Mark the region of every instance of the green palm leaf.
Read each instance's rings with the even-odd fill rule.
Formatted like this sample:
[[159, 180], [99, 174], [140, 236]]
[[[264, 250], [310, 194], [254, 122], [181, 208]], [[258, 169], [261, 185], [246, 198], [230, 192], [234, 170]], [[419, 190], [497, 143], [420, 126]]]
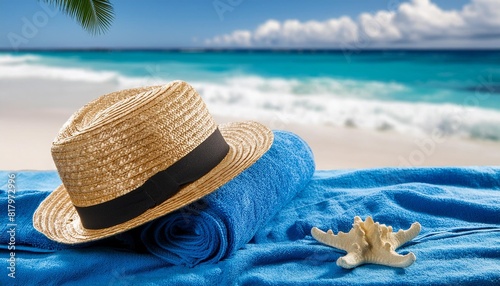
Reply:
[[100, 34], [107, 30], [110, 26], [114, 18], [114, 13], [113, 8], [109, 0], [43, 0], [46, 2], [56, 6], [62, 11], [74, 19], [86, 30], [90, 33], [95, 35]]

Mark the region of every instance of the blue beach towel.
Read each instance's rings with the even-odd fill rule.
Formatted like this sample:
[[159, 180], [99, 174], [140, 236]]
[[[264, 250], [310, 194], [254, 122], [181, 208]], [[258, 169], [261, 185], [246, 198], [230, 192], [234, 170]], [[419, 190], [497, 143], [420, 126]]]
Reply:
[[[2, 266], [0, 285], [233, 285], [500, 285], [500, 167], [477, 167], [472, 168], [392, 168], [340, 171], [317, 171], [305, 189], [298, 192], [296, 196], [266, 224], [259, 228], [251, 240], [232, 255], [215, 264], [204, 264], [191, 267], [166, 265], [164, 260], [147, 253], [140, 253], [112, 245], [103, 245], [74, 249], [65, 249], [47, 253], [22, 250], [16, 252], [16, 280], [7, 276], [9, 270]], [[310, 235], [310, 228], [314, 226], [335, 231], [349, 231], [355, 214], [365, 219], [369, 214], [377, 221], [393, 226], [395, 230], [409, 227], [412, 222], [419, 221], [422, 225], [422, 231], [415, 239], [398, 249], [398, 253], [414, 252], [417, 258], [414, 264], [404, 270], [377, 265], [365, 265], [349, 270], [338, 267], [335, 262], [344, 252], [318, 243]], [[56, 172], [17, 172], [17, 198], [26, 193], [36, 195], [41, 199], [59, 184]], [[34, 211], [35, 207], [17, 200], [16, 216], [22, 216]], [[16, 235], [16, 243], [25, 244], [35, 232]], [[8, 172], [0, 172], [0, 189], [4, 197]], [[9, 252], [2, 247], [1, 260], [7, 267]], [[5, 245], [5, 229], [2, 223], [1, 244]], [[0, 208], [7, 207], [3, 196]]]

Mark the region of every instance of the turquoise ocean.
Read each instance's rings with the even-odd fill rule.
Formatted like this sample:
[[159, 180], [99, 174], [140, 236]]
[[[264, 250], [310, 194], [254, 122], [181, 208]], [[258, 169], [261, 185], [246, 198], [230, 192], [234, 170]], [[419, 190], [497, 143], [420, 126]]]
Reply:
[[54, 51], [0, 52], [0, 79], [38, 78], [92, 83], [111, 82], [122, 88], [165, 83], [178, 78], [191, 83], [203, 97], [213, 114], [311, 125], [326, 125], [375, 130], [382, 132], [390, 130], [413, 136], [423, 136], [437, 132], [458, 137], [500, 141], [500, 51], [277, 51], [217, 51], [180, 50], [176, 51]]

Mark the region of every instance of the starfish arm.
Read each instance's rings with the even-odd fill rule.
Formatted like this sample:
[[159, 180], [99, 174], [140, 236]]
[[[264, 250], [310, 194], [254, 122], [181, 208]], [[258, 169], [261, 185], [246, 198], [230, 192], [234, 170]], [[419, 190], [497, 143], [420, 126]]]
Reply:
[[359, 252], [351, 252], [346, 255], [342, 257], [339, 258], [336, 263], [337, 265], [346, 269], [350, 269], [358, 266], [364, 263], [366, 263], [362, 255], [361, 256]]
[[389, 252], [385, 252], [384, 255], [375, 255], [371, 257], [366, 258], [367, 263], [370, 263], [384, 265], [394, 267], [404, 268], [412, 265], [415, 260], [416, 262], [416, 256], [411, 252], [405, 255], [400, 255], [393, 251]]
[[327, 231], [329, 232], [325, 232], [321, 230], [314, 226], [311, 230], [311, 235], [318, 241], [324, 244], [337, 248], [347, 251], [349, 251], [351, 243], [353, 242], [349, 239], [349, 234], [344, 233], [339, 231], [338, 235], [332, 234], [334, 233], [330, 230]]
[[394, 233], [392, 239], [392, 243], [395, 250], [396, 249], [408, 241], [409, 241], [416, 237], [419, 233], [421, 229], [421, 225], [417, 222], [414, 222], [409, 229], [405, 231], [401, 229], [395, 235]]

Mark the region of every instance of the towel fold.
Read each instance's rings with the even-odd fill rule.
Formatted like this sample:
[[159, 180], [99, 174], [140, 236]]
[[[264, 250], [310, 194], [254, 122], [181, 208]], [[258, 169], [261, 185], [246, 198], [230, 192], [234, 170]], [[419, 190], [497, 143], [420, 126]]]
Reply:
[[273, 146], [256, 163], [213, 193], [198, 201], [180, 210], [145, 225], [140, 230], [141, 239], [145, 247], [153, 254], [172, 264], [192, 266], [202, 263], [214, 263], [229, 256], [249, 241], [261, 226], [265, 224], [309, 182], [314, 172], [314, 160], [310, 149], [304, 141], [292, 133], [281, 131], [275, 131]]

